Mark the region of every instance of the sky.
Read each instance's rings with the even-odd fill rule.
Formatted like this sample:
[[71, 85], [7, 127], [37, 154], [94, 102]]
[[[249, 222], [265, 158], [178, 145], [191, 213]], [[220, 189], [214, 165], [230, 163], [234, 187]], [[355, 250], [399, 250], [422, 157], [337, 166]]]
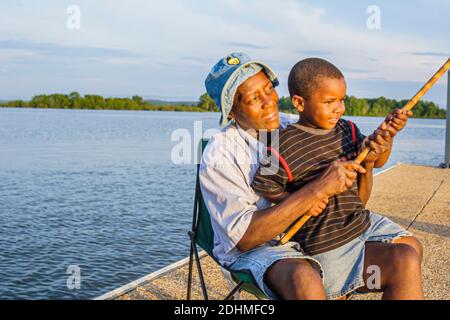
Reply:
[[[255, 59], [265, 61], [276, 71], [280, 79], [279, 94], [287, 96], [287, 78], [290, 69], [297, 61], [309, 57], [319, 57], [329, 60], [342, 70], [348, 83], [348, 94], [368, 98], [382, 96], [398, 99], [407, 99], [413, 96], [450, 55], [450, 0], [388, 0], [328, 1], [272, 0], [170, 0], [160, 1], [138, 0], [66, 0], [14, 1], [0, 0], [0, 99], [29, 99], [35, 94], [66, 93], [77, 91], [83, 94], [98, 94], [106, 96], [129, 96], [137, 94], [147, 98], [171, 100], [196, 100], [205, 91], [204, 80], [215, 62], [230, 52], [239, 51], [245, 52]], [[424, 99], [433, 101], [446, 108], [446, 75], [429, 92]]]

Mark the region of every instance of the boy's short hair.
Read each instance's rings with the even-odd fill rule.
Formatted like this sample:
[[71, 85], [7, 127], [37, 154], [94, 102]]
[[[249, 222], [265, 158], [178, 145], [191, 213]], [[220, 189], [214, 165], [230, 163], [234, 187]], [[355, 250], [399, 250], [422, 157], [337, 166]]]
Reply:
[[323, 59], [317, 58], [307, 58], [296, 63], [290, 72], [288, 80], [288, 87], [290, 96], [298, 95], [304, 97], [305, 99], [309, 98], [320, 80], [326, 78], [340, 79], [344, 77], [341, 71], [333, 64]]

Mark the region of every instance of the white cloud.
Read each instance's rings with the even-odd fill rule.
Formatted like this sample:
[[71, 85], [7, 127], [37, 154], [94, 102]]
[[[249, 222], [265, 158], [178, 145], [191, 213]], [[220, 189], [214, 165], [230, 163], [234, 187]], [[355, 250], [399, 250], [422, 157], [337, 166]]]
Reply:
[[[66, 29], [67, 9], [72, 1], [48, 1], [6, 4], [0, 2], [0, 9], [4, 18], [0, 26], [0, 41], [10, 40], [51, 44], [61, 47], [81, 48], [79, 52], [95, 48], [103, 50], [103, 54], [91, 55], [85, 54], [82, 60], [68, 54], [58, 56], [58, 68], [45, 68], [45, 63], [55, 66], [55, 61], [35, 49], [16, 51], [0, 50], [3, 68], [21, 61], [26, 68], [38, 53], [42, 67], [38, 72], [46, 72], [48, 91], [58, 86], [51, 79], [63, 76], [65, 72], [78, 68], [80, 73], [109, 80], [104, 86], [92, 89], [123, 92], [123, 88], [139, 79], [139, 84], [133, 88], [171, 97], [171, 95], [196, 97], [204, 91], [203, 81], [210, 68], [220, 57], [232, 50], [242, 50], [273, 65], [283, 81], [281, 91], [285, 95], [285, 80], [290, 68], [297, 60], [312, 55], [319, 55], [337, 64], [350, 79], [386, 79], [390, 81], [411, 81], [424, 82], [439, 66], [443, 58], [436, 55], [418, 55], [413, 52], [450, 52], [449, 42], [436, 44], [434, 37], [423, 37], [413, 32], [402, 32], [389, 28], [373, 31], [367, 29], [365, 25], [367, 14], [362, 9], [360, 28], [346, 22], [346, 11], [338, 12], [316, 2], [287, 0], [283, 1], [249, 0], [184, 1], [180, 0], [155, 1], [133, 0], [125, 2], [101, 0], [96, 1], [78, 0], [77, 4], [81, 10], [81, 30], [70, 30]], [[134, 53], [130, 56], [110, 55], [114, 50]], [[444, 34], [438, 25], [421, 26], [434, 29], [437, 34]], [[30, 69], [29, 77], [42, 75]], [[399, 23], [411, 23], [405, 16]], [[13, 81], [1, 85], [12, 85]]]

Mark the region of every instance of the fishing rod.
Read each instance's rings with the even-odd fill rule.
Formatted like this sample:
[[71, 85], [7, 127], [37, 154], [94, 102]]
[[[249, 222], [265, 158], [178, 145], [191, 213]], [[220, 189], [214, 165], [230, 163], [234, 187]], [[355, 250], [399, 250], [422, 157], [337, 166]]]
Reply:
[[[450, 67], [450, 57], [441, 67], [425, 84], [407, 103], [401, 110], [411, 110], [423, 96], [442, 76]], [[303, 214], [288, 231], [278, 242], [279, 246], [286, 243], [292, 238], [292, 236], [300, 230], [303, 226], [311, 217], [311, 215]], [[354, 160], [355, 163], [360, 164], [364, 161], [370, 151], [370, 147], [366, 147]], [[386, 124], [389, 125], [390, 121]]]

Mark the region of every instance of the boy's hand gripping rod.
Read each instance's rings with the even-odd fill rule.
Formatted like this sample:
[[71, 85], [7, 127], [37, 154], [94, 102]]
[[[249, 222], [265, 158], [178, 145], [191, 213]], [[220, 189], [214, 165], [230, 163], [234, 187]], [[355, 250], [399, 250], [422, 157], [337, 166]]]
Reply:
[[[401, 110], [411, 110], [428, 90], [435, 84], [450, 67], [450, 57], [442, 66], [412, 98], [408, 102]], [[292, 237], [311, 217], [311, 215], [303, 214], [288, 231], [278, 242], [279, 246], [280, 245], [287, 243]], [[355, 158], [354, 163], [361, 164], [367, 156], [370, 151], [370, 147], [367, 147]]]

